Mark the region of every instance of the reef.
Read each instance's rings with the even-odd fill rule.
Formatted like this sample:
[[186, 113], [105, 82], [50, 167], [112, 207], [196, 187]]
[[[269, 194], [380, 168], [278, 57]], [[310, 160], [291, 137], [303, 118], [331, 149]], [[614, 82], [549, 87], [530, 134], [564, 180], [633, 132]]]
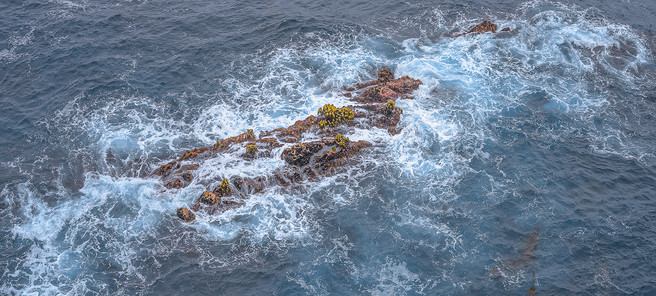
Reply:
[[[229, 153], [240, 156], [246, 161], [251, 161], [257, 158], [273, 158], [278, 153], [285, 164], [268, 174], [251, 178], [232, 176], [221, 179], [220, 184], [203, 192], [192, 207], [193, 211], [183, 207], [177, 209], [177, 216], [185, 222], [192, 222], [195, 218], [194, 212], [203, 211], [210, 214], [237, 206], [243, 205], [243, 201], [253, 194], [261, 193], [266, 187], [279, 186], [285, 187], [307, 181], [316, 181], [322, 176], [334, 174], [336, 169], [346, 166], [352, 157], [364, 153], [371, 144], [365, 141], [353, 141], [344, 135], [356, 128], [364, 129], [383, 128], [393, 135], [399, 132], [397, 128], [403, 110], [395, 105], [398, 99], [412, 99], [411, 94], [421, 85], [421, 81], [407, 76], [396, 78], [390, 68], [384, 68], [379, 71], [377, 80], [346, 88], [343, 96], [352, 101], [353, 105], [338, 107], [328, 103], [318, 110], [317, 114], [298, 121], [289, 127], [260, 132], [257, 137], [252, 129], [236, 136], [216, 141], [215, 145], [188, 150], [174, 160], [164, 164], [155, 170], [154, 174], [160, 177], [164, 187], [171, 191], [189, 186], [194, 180], [193, 171], [199, 168], [201, 160], [216, 157], [222, 153]], [[313, 141], [303, 141], [311, 133]], [[274, 149], [283, 147], [282, 153]]]

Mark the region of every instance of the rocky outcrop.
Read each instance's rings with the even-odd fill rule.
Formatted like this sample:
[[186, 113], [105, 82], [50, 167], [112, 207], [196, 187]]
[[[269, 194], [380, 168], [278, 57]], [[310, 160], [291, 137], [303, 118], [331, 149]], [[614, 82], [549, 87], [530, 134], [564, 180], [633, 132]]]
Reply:
[[[250, 178], [235, 176], [222, 179], [220, 184], [203, 192], [193, 206], [193, 211], [203, 211], [210, 214], [244, 204], [243, 200], [272, 186], [284, 187], [308, 181], [313, 181], [322, 176], [332, 174], [347, 163], [350, 158], [361, 153], [372, 144], [365, 141], [353, 141], [342, 135], [357, 127], [362, 129], [381, 128], [385, 129], [391, 134], [397, 134], [397, 125], [403, 110], [395, 105], [398, 99], [411, 99], [410, 94], [419, 87], [421, 81], [408, 77], [394, 78], [394, 74], [388, 67], [378, 71], [378, 79], [348, 88], [345, 97], [352, 98], [353, 105], [338, 107], [328, 103], [318, 110], [317, 114], [298, 121], [289, 127], [260, 132], [257, 138], [251, 129], [239, 135], [218, 141], [214, 145], [187, 150], [175, 160], [161, 166], [153, 172], [161, 178], [165, 187], [172, 190], [183, 188], [194, 182], [194, 176], [191, 172], [200, 166], [189, 162], [214, 157], [222, 153], [240, 154], [245, 161], [251, 161], [257, 158], [274, 157], [274, 149], [287, 145], [280, 155], [285, 164], [267, 175]], [[196, 218], [194, 213], [185, 208], [179, 208], [177, 214], [182, 220], [189, 222]], [[321, 139], [305, 142], [301, 141], [309, 131]]]
[[[477, 34], [490, 32], [492, 33], [496, 33], [498, 28], [496, 24], [492, 23], [488, 20], [484, 20], [484, 21], [478, 24], [473, 27], [468, 31], [460, 34], [455, 35], [454, 37], [457, 37], [469, 34]], [[504, 32], [509, 32], [511, 28], [505, 28], [500, 31]]]

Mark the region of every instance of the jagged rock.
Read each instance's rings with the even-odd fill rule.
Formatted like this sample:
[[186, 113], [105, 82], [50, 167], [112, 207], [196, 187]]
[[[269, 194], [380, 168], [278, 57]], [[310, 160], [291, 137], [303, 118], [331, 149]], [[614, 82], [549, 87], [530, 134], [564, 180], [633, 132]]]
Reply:
[[246, 132], [239, 135], [218, 141], [211, 147], [209, 147], [209, 151], [217, 152], [224, 151], [230, 148], [232, 145], [257, 140], [252, 129], [250, 129]]
[[175, 180], [166, 184], [165, 187], [169, 189], [179, 189], [185, 187], [184, 183], [181, 180], [177, 178]]
[[379, 103], [397, 99], [401, 95], [387, 86], [377, 86], [368, 89], [358, 98], [355, 100], [365, 103]]
[[186, 170], [188, 171], [195, 170], [199, 167], [199, 164], [191, 164], [189, 165], [184, 165], [180, 166], [180, 169], [175, 173], [180, 173]]
[[265, 177], [260, 176], [252, 179], [250, 178], [243, 178], [243, 187], [244, 189], [242, 191], [248, 194], [253, 194], [262, 192], [264, 190], [264, 186], [266, 181]]
[[180, 167], [180, 163], [179, 165], [176, 161], [172, 161], [168, 163], [159, 167], [155, 172], [158, 175], [165, 177], [169, 175], [173, 169], [178, 168]]
[[185, 151], [183, 155], [177, 160], [178, 162], [189, 159], [194, 158], [201, 154], [201, 153], [205, 152], [209, 150], [209, 148], [205, 147], [201, 147], [194, 149]]
[[[372, 146], [371, 144], [365, 141], [349, 142], [350, 143], [345, 144], [343, 148], [325, 151], [325, 152], [317, 156], [315, 162], [315, 167], [321, 172], [325, 174], [328, 173], [328, 169], [338, 165], [342, 164], [345, 159], [350, 157], [360, 152], [361, 149]], [[335, 142], [335, 146], [339, 146], [339, 144]]]
[[454, 36], [455, 37], [464, 36], [462, 35], [471, 34], [476, 34], [489, 32], [496, 33], [497, 27], [497, 25], [492, 23], [487, 20], [484, 20], [484, 21], [478, 24], [473, 27], [468, 31]]
[[489, 32], [496, 33], [497, 25], [490, 22], [486, 20], [484, 20], [484, 21], [477, 25], [472, 28], [469, 32], [470, 33], [476, 32], [477, 33], [482, 33]]
[[388, 82], [393, 79], [394, 79], [394, 74], [389, 68], [385, 67], [378, 72], [378, 79], [370, 82], [360, 84], [359, 82], [356, 86], [357, 89], [360, 89], [368, 87], [372, 85], [382, 84]]
[[310, 159], [313, 155], [321, 150], [325, 145], [325, 144], [318, 142], [312, 142], [306, 143], [297, 144], [291, 147], [284, 150], [282, 154], [282, 159], [286, 161], [288, 164], [298, 166], [303, 166], [309, 163]]
[[400, 116], [403, 111], [401, 108], [395, 106], [395, 101], [391, 101], [386, 104], [367, 105], [360, 107], [366, 110], [371, 114], [365, 118], [368, 125], [373, 126], [380, 128], [387, 129], [389, 133], [393, 135], [398, 133], [397, 126], [400, 120]]
[[361, 96], [354, 98], [354, 100], [363, 103], [384, 103], [402, 97], [407, 98], [405, 95], [410, 93], [418, 88], [422, 81], [413, 79], [407, 76], [396, 79], [388, 79], [384, 82], [380, 82], [375, 86], [364, 91]]
[[378, 73], [378, 83], [385, 83], [390, 81], [394, 79], [394, 73], [388, 68], [382, 68]]
[[199, 198], [198, 202], [208, 205], [218, 205], [221, 201], [221, 197], [214, 193], [210, 191], [204, 191]]
[[388, 87], [394, 91], [400, 94], [408, 94], [415, 90], [419, 88], [422, 83], [419, 79], [413, 79], [408, 76], [403, 76], [403, 77], [396, 79], [391, 80], [385, 84]]
[[195, 220], [195, 214], [186, 208], [184, 207], [180, 207], [182, 208], [178, 208], [176, 212], [178, 217], [184, 221], [185, 222], [193, 222], [191, 221]]

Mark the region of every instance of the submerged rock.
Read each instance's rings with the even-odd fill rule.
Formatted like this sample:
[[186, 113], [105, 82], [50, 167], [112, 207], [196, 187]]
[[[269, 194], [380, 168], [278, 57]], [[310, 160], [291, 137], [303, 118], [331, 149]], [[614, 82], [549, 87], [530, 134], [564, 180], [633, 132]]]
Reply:
[[[378, 73], [378, 79], [373, 81], [344, 89], [351, 92], [347, 97], [356, 96], [350, 100], [358, 104], [341, 107], [327, 104], [320, 108], [316, 115], [310, 115], [288, 127], [262, 132], [256, 137], [253, 130], [248, 130], [240, 135], [217, 141], [214, 145], [187, 150], [175, 160], [162, 165], [154, 173], [161, 177], [167, 189], [178, 189], [189, 185], [195, 179], [190, 171], [198, 168], [200, 164], [187, 164], [188, 161], [213, 157], [220, 153], [241, 153], [241, 157], [246, 161], [274, 156], [276, 149], [289, 142], [294, 145], [283, 150], [280, 156], [284, 161], [284, 165], [265, 175], [249, 178], [234, 176], [223, 178], [220, 184], [213, 189], [204, 191], [193, 207], [193, 211], [199, 211], [204, 206], [209, 215], [218, 210], [222, 211], [244, 204], [238, 199], [245, 199], [250, 195], [259, 193], [269, 186], [285, 187], [307, 181], [313, 181], [325, 175], [333, 174], [335, 169], [345, 165], [350, 158], [359, 154], [372, 144], [365, 141], [352, 141], [343, 135], [357, 127], [363, 129], [382, 128], [393, 134], [399, 132], [396, 128], [403, 110], [395, 106], [398, 99], [411, 99], [408, 95], [418, 88], [422, 81], [408, 77], [394, 78], [394, 73], [388, 68], [383, 68]], [[186, 208], [180, 208], [177, 212], [179, 217], [188, 222], [195, 218], [194, 213]], [[307, 133], [312, 133], [313, 137], [319, 136], [319, 140], [302, 142]]]
[[516, 272], [521, 268], [527, 268], [529, 263], [536, 258], [536, 251], [540, 229], [536, 228], [522, 248], [519, 256], [515, 258], [507, 259], [502, 261], [490, 270], [490, 276], [494, 278], [505, 277]]

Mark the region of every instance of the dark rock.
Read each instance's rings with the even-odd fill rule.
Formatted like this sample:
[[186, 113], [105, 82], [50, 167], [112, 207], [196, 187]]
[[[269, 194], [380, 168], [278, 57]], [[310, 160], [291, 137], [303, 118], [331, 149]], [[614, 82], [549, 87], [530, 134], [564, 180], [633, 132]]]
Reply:
[[310, 159], [313, 155], [321, 150], [325, 145], [321, 143], [317, 142], [313, 142], [309, 143], [305, 143], [297, 144], [291, 147], [284, 150], [282, 154], [282, 159], [284, 159], [288, 164], [298, 166], [303, 166], [309, 163]]
[[193, 176], [192, 173], [188, 172], [187, 172], [182, 175], [184, 181], [189, 182], [191, 182], [193, 180]]
[[394, 73], [388, 68], [382, 68], [378, 73], [378, 83], [385, 83], [390, 81], [394, 79]]
[[184, 183], [181, 180], [177, 178], [175, 180], [166, 184], [165, 187], [169, 189], [179, 189], [185, 187]]

